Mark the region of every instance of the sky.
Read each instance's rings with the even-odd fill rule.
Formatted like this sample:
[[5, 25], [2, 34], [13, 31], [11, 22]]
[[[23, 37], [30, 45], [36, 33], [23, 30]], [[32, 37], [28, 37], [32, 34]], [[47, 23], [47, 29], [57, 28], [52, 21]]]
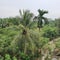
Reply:
[[0, 0], [0, 18], [5, 17], [10, 17], [19, 16], [19, 8], [21, 10], [25, 9], [23, 10], [27, 10], [27, 9], [34, 13], [35, 15], [39, 15], [38, 14], [37, 10], [40, 9], [47, 10], [48, 12], [49, 13], [45, 15], [46, 17], [51, 18], [59, 18], [60, 16], [60, 0]]

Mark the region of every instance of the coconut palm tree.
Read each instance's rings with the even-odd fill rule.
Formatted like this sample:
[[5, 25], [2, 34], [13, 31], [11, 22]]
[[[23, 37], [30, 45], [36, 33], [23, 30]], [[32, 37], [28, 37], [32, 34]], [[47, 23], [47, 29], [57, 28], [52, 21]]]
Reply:
[[49, 12], [47, 11], [46, 11], [38, 9], [38, 13], [39, 13], [37, 17], [36, 15], [34, 19], [38, 20], [37, 21], [37, 25], [39, 26], [37, 26], [39, 29], [39, 31], [41, 27], [42, 29], [43, 25], [43, 21], [44, 19], [44, 23], [47, 24], [48, 22], [47, 18], [43, 16], [45, 15], [43, 14], [47, 14]]
[[[20, 12], [20, 28], [22, 28], [22, 34], [21, 33], [17, 37], [15, 37], [14, 41], [12, 41], [11, 45], [14, 44], [18, 46], [21, 52], [24, 52], [25, 55], [25, 54], [30, 52], [33, 53], [34, 48], [36, 48], [33, 40], [35, 40], [34, 38], [31, 37], [31, 35], [33, 35], [33, 34], [31, 34], [31, 32], [30, 29], [29, 29], [32, 23], [34, 22], [32, 20], [33, 19], [33, 13], [30, 12], [29, 10], [27, 10], [22, 12], [21, 10], [19, 11]], [[32, 33], [34, 33], [32, 32]], [[32, 30], [33, 31], [33, 30]], [[34, 37], [34, 36], [33, 37]]]

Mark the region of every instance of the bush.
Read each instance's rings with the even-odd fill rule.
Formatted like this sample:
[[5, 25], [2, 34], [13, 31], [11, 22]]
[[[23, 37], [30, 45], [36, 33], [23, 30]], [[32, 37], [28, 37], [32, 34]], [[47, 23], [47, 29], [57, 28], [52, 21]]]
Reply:
[[5, 60], [11, 60], [10, 55], [9, 54], [5, 54]]
[[0, 60], [3, 60], [3, 58], [0, 54]]
[[17, 59], [14, 55], [13, 60], [17, 60]]
[[57, 48], [60, 48], [60, 38], [56, 40], [58, 41], [55, 42]]
[[43, 29], [43, 36], [49, 38], [51, 40], [57, 37], [58, 34], [57, 31], [56, 27], [45, 26]]
[[22, 53], [24, 52], [20, 52], [20, 58], [23, 60], [30, 60], [30, 56], [27, 56], [29, 55]]

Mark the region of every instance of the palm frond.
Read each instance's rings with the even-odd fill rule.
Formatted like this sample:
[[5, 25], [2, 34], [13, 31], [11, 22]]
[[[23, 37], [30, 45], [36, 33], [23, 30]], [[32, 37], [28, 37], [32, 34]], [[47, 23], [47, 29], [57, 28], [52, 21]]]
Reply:
[[[25, 26], [29, 25], [29, 24], [33, 18], [33, 13], [32, 13], [28, 10], [24, 11], [23, 12], [23, 13], [21, 17], [21, 24]], [[21, 13], [21, 12], [20, 11], [20, 13]]]
[[39, 15], [42, 16], [43, 16], [43, 15], [48, 13], [48, 11], [38, 9]]

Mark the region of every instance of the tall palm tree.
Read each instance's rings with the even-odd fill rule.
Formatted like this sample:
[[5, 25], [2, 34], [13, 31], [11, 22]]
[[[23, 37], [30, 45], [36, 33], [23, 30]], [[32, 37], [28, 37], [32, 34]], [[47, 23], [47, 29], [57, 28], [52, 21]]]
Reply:
[[[22, 36], [19, 42], [23, 42], [23, 43], [20, 43], [21, 45], [20, 46], [21, 46], [21, 48], [23, 48], [23, 50], [26, 55], [26, 52], [28, 47], [27, 46], [31, 46], [29, 48], [31, 47], [32, 49], [33, 45], [35, 44], [33, 42], [30, 36], [30, 32], [29, 32], [29, 29], [32, 23], [33, 23], [33, 13], [30, 12], [29, 10], [27, 10], [25, 11], [23, 10], [23, 12], [21, 10], [18, 11], [20, 12], [20, 23], [22, 24], [20, 26], [22, 27]], [[24, 45], [24, 48], [22, 47]], [[23, 39], [23, 40], [22, 39]], [[22, 45], [22, 46], [21, 45]]]
[[43, 21], [44, 19], [44, 23], [47, 24], [48, 21], [46, 17], [43, 17], [45, 16], [43, 15], [48, 13], [48, 11], [46, 11], [38, 9], [38, 13], [39, 13], [37, 17], [36, 15], [34, 19], [37, 19], [37, 23], [38, 21], [37, 25], [39, 26], [37, 26], [39, 29], [39, 31], [42, 26], [43, 28]]
[[[39, 42], [39, 32], [38, 33], [35, 31], [32, 30], [32, 29], [29, 29], [32, 23], [33, 24], [32, 19], [33, 19], [33, 14], [30, 11], [27, 10], [27, 11], [23, 11], [23, 13], [21, 11], [19, 11], [20, 12], [20, 22], [21, 22], [20, 26], [22, 28], [22, 34], [21, 33], [19, 35], [15, 37], [15, 39], [12, 41], [11, 46], [15, 46], [15, 45], [18, 46], [21, 52], [23, 52], [24, 54], [33, 54], [34, 55], [35, 50], [37, 49], [37, 46], [39, 46], [39, 44], [38, 43]], [[37, 42], [38, 41], [38, 42]]]

